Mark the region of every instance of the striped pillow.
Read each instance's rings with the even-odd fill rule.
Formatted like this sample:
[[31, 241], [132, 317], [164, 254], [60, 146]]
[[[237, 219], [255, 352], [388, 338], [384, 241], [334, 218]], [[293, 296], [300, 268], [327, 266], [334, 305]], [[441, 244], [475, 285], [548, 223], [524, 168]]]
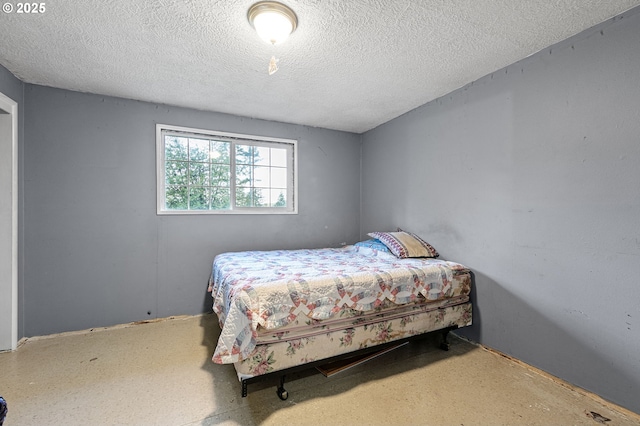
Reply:
[[373, 232], [368, 234], [370, 237], [378, 239], [387, 246], [394, 255], [399, 258], [425, 257], [430, 258], [435, 258], [440, 256], [434, 247], [414, 234], [403, 231], [397, 232]]

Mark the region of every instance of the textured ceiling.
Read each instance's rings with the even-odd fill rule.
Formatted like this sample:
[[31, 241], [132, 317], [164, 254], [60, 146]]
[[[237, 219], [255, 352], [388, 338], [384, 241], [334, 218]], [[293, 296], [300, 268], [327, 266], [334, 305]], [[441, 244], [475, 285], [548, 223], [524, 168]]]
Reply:
[[[36, 15], [0, 13], [0, 63], [24, 82], [258, 118], [361, 133], [492, 72], [640, 4], [640, 0], [425, 0], [421, 1], [377, 0], [283, 0], [298, 14], [299, 28], [281, 45], [271, 46], [260, 40], [245, 17], [254, 0], [103, 0], [97, 1], [59, 0], [46, 2], [46, 12]], [[278, 57], [280, 70], [270, 77], [266, 71], [271, 55]]]

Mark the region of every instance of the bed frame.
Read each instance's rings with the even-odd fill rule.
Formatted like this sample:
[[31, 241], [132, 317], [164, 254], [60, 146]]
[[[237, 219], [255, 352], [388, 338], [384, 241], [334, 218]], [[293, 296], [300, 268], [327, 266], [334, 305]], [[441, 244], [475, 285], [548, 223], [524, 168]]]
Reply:
[[278, 383], [276, 391], [279, 398], [284, 401], [288, 398], [288, 391], [284, 388], [285, 378], [286, 376], [294, 373], [311, 369], [324, 365], [339, 361], [371, 354], [377, 352], [415, 340], [423, 339], [430, 335], [440, 335], [439, 348], [445, 351], [450, 350], [450, 344], [448, 337], [450, 331], [458, 329], [458, 325], [428, 332], [381, 344], [335, 356], [272, 372], [257, 376], [241, 379], [242, 390], [241, 391], [241, 396], [246, 397], [248, 393], [248, 385], [254, 383], [271, 380], [278, 378]]

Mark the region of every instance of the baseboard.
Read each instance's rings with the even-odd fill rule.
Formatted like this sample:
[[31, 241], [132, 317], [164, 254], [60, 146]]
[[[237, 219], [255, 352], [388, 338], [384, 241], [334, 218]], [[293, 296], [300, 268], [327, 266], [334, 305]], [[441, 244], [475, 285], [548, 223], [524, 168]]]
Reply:
[[175, 320], [183, 320], [200, 317], [205, 315], [209, 315], [212, 313], [201, 313], [203, 314], [191, 315], [185, 315], [173, 316], [137, 321], [128, 323], [102, 327], [98, 327], [82, 330], [70, 331], [39, 336], [27, 337], [20, 339], [17, 346], [18, 348], [28, 341], [49, 339], [52, 338], [92, 333], [111, 330], [127, 328], [140, 325]]

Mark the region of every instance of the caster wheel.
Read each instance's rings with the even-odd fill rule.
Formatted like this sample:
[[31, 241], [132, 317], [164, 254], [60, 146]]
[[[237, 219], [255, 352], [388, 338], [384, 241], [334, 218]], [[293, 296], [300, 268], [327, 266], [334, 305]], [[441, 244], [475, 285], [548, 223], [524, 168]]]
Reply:
[[284, 401], [285, 400], [288, 398], [288, 391], [287, 391], [283, 388], [278, 388], [277, 390], [277, 394], [280, 399]]

